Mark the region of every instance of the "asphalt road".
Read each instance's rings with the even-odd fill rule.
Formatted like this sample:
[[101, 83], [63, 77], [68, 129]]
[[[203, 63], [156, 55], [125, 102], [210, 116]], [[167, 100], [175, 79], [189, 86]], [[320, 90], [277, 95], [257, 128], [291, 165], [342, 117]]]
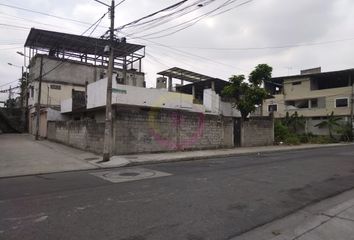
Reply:
[[[142, 166], [145, 169], [161, 171], [172, 175], [126, 182], [113, 183], [92, 174], [104, 171], [97, 170], [0, 179], [0, 239], [69, 239], [164, 240], [176, 239], [181, 240], [230, 239], [244, 232], [290, 213], [307, 205], [350, 189], [354, 187], [354, 146], [338, 147], [244, 156]], [[135, 177], [133, 172], [141, 167], [126, 170], [120, 177]], [[104, 176], [118, 176], [113, 173], [108, 173]]]

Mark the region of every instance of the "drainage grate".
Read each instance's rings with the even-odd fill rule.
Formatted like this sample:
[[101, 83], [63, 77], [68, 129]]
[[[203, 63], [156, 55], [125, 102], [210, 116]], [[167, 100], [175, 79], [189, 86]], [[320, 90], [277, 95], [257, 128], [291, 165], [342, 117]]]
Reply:
[[90, 173], [93, 175], [108, 181], [115, 183], [131, 181], [141, 180], [145, 179], [162, 177], [166, 176], [170, 176], [171, 174], [169, 173], [158, 171], [142, 168], [124, 168], [126, 169], [121, 169], [117, 170], [100, 172]]

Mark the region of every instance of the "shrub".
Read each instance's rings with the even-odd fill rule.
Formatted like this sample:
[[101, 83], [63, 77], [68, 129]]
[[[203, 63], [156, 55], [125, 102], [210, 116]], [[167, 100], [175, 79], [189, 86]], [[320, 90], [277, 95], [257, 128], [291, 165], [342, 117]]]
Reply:
[[334, 142], [333, 138], [332, 138], [329, 136], [323, 136], [319, 135], [321, 136], [314, 136], [310, 139], [310, 143], [315, 144], [325, 144], [332, 143]]
[[281, 121], [277, 120], [276, 119], [274, 126], [274, 134], [275, 140], [277, 143], [281, 142], [285, 142], [286, 139], [290, 136], [290, 132], [287, 126], [283, 125]]
[[348, 123], [340, 125], [338, 129], [337, 128], [337, 133], [340, 134], [341, 134], [340, 139], [341, 141], [345, 141], [348, 142], [353, 141], [353, 136], [352, 127], [350, 123]]
[[288, 136], [285, 140], [285, 143], [289, 145], [298, 145], [300, 144], [300, 140], [298, 136], [296, 135], [292, 135]]

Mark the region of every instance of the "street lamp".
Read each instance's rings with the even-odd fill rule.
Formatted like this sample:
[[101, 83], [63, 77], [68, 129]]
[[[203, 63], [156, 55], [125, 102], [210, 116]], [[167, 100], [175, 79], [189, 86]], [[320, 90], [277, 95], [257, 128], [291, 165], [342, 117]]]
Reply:
[[16, 51], [16, 53], [22, 56], [26, 57], [28, 56], [25, 56], [25, 54], [19, 51]]
[[15, 67], [22, 68], [22, 66], [17, 65], [10, 63], [6, 63], [9, 65]]

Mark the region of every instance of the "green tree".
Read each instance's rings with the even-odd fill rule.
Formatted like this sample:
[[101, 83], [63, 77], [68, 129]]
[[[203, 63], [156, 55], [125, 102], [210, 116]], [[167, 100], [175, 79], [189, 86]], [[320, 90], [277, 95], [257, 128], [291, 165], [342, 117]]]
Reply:
[[341, 118], [339, 117], [334, 116], [334, 112], [332, 111], [330, 115], [327, 115], [327, 119], [324, 120], [318, 124], [315, 125], [315, 127], [324, 128], [328, 128], [330, 137], [331, 139], [335, 138], [333, 136], [333, 132], [334, 128], [340, 126], [339, 120], [340, 122]]
[[272, 77], [272, 67], [266, 64], [260, 64], [255, 67], [255, 69], [250, 73], [249, 78], [249, 82], [253, 84], [254, 85], [260, 86], [262, 83], [266, 82], [270, 82]]
[[223, 89], [222, 96], [228, 97], [232, 99], [234, 103], [234, 107], [238, 109], [240, 112], [243, 120], [245, 120], [250, 113], [256, 111], [256, 105], [260, 105], [267, 96], [268, 94], [265, 89], [260, 86], [264, 81], [268, 81], [271, 77], [272, 68], [266, 64], [258, 64], [255, 68], [249, 75], [249, 83], [245, 81], [245, 75], [234, 75], [229, 79], [231, 84], [227, 86]]

